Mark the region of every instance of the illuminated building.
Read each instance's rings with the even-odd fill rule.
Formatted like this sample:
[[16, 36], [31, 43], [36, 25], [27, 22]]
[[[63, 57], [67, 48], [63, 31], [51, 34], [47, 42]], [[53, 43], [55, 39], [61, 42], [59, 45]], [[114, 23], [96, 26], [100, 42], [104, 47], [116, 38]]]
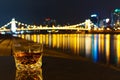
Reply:
[[51, 18], [46, 18], [44, 24], [44, 26], [51, 27], [56, 26], [56, 20], [50, 19]]
[[92, 14], [90, 18], [90, 19], [92, 22], [93, 23], [95, 24], [93, 25], [99, 26], [99, 18], [97, 14]]
[[115, 9], [111, 14], [111, 24], [112, 26], [116, 26], [116, 27], [120, 26], [120, 9]]

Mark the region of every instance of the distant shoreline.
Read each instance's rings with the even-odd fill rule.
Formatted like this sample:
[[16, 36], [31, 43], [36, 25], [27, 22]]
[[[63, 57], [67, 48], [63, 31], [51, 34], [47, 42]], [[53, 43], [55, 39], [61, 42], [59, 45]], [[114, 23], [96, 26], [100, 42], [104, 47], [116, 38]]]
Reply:
[[[49, 32], [45, 31], [38, 31], [28, 32], [30, 33], [26, 32], [22, 33], [18, 33], [18, 35], [21, 34], [120, 34], [120, 30], [115, 30], [117, 31], [113, 30], [86, 30], [84, 31], [80, 30], [82, 31], [70, 30], [72, 31], [68, 30], [64, 31], [66, 30], [62, 31], [56, 31], [58, 32], [53, 31]], [[5, 33], [8, 34], [14, 34], [12, 33]]]
[[37, 32], [27, 33], [23, 33], [26, 34], [120, 34], [120, 31], [115, 31], [109, 30], [99, 31], [92, 30], [88, 31], [65, 31], [51, 32]]

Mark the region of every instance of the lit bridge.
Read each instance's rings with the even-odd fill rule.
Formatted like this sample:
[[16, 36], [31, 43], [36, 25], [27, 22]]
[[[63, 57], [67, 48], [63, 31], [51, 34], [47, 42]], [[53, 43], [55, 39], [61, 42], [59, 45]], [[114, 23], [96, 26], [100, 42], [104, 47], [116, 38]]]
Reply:
[[25, 24], [17, 21], [13, 18], [11, 21], [0, 28], [0, 32], [3, 33], [1, 32], [9, 33], [14, 32], [12, 33], [16, 32], [15, 33], [19, 32], [17, 33], [21, 32], [25, 32], [38, 31], [47, 31], [48, 32], [57, 31], [55, 32], [60, 31], [87, 31], [91, 29], [88, 27], [80, 27], [81, 25], [85, 25], [85, 21], [84, 23], [77, 24], [75, 25], [63, 26], [59, 27], [61, 26], [57, 27], [54, 26], [52, 27], [43, 26], [39, 25], [41, 26], [31, 25]]

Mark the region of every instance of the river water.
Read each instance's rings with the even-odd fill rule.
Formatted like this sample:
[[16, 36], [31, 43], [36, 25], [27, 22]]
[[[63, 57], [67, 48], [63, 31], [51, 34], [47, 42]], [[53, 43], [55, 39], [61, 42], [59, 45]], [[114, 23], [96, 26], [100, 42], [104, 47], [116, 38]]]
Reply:
[[93, 62], [98, 63], [98, 62], [101, 63], [109, 65], [111, 65], [115, 66], [119, 68], [120, 66], [120, 34], [23, 34], [25, 35], [21, 34], [23, 35], [19, 35], [17, 36], [27, 40], [31, 40], [35, 42], [41, 43], [50, 48], [58, 51], [65, 52], [66, 52], [66, 54], [74, 55], [83, 57], [93, 61]]

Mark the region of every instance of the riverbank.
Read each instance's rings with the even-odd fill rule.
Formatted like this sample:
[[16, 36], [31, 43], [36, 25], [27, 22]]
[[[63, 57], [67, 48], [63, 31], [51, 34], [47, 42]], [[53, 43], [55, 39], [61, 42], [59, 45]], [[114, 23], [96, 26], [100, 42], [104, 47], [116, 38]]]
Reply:
[[119, 80], [120, 78], [120, 71], [117, 70], [112, 68], [109, 66], [102, 65], [98, 64], [96, 64], [86, 59], [80, 57], [72, 56], [65, 54], [55, 51], [47, 49], [46, 51], [45, 49], [45, 53], [43, 59], [43, 67], [42, 65], [43, 72], [43, 76], [44, 80], [74, 80], [72, 79], [77, 80], [81, 80], [79, 79], [86, 80]]
[[91, 30], [86, 33], [95, 34], [120, 34], [120, 30]]
[[[28, 32], [26, 32], [22, 33], [18, 32], [15, 34], [120, 34], [120, 30], [108, 29], [109, 30], [104, 29], [106, 30], [101, 30], [97, 29], [95, 30], [60, 30], [54, 31], [56, 30], [51, 31], [43, 30], [39, 30]], [[7, 35], [5, 34], [9, 35], [12, 35], [12, 33], [7, 33], [2, 35]], [[0, 34], [1, 35], [3, 34]]]
[[120, 72], [118, 71], [116, 71], [107, 67], [100, 66], [89, 62], [77, 60], [73, 60], [69, 59], [52, 57], [48, 56], [50, 57], [46, 56], [48, 57], [43, 57], [43, 68], [42, 66], [43, 74], [43, 79], [46, 80], [74, 80], [72, 79], [77, 80], [119, 80], [120, 78]]

